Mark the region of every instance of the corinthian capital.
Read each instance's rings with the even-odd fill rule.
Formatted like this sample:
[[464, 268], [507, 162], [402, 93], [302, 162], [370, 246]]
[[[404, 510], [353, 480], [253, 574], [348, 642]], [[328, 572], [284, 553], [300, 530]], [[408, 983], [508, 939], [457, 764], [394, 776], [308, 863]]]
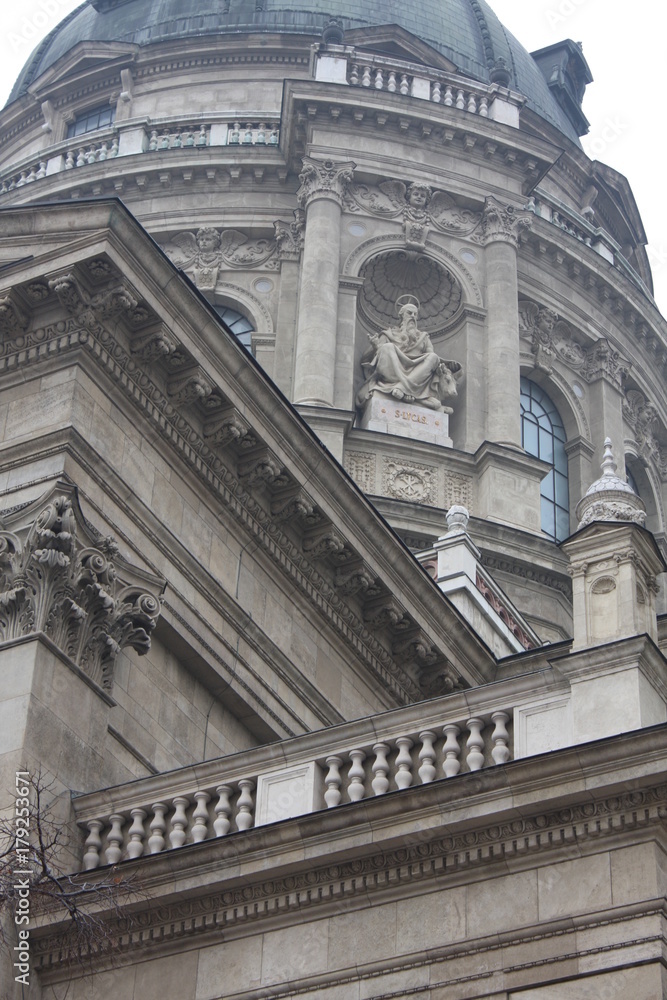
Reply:
[[529, 213], [518, 210], [513, 205], [505, 205], [492, 197], [487, 197], [485, 203], [479, 228], [475, 236], [476, 241], [485, 245], [494, 242], [506, 242], [518, 247], [520, 231], [530, 229], [532, 222]]
[[322, 197], [333, 199], [342, 207], [343, 196], [353, 179], [353, 174], [356, 164], [351, 161], [340, 162], [331, 160], [315, 160], [309, 157], [304, 157], [302, 171], [299, 176], [301, 185], [297, 193], [298, 202], [301, 208], [306, 208], [315, 198]]

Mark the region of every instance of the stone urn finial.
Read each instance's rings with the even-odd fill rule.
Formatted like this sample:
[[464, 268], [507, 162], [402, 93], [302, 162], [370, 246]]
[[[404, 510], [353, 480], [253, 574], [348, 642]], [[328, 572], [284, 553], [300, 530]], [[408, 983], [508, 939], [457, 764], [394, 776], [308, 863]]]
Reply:
[[511, 75], [504, 58], [499, 57], [496, 61], [490, 73], [490, 79], [491, 83], [495, 83], [505, 88], [509, 87]]
[[646, 516], [644, 503], [635, 493], [631, 486], [617, 475], [617, 464], [614, 458], [611, 438], [606, 438], [604, 444], [604, 456], [601, 464], [602, 476], [593, 483], [577, 506], [576, 512], [579, 529], [594, 521], [633, 522], [643, 526]]
[[447, 534], [450, 535], [457, 533], [467, 533], [467, 527], [470, 515], [467, 509], [461, 505], [452, 505], [449, 509], [446, 515], [448, 530]]
[[344, 37], [342, 24], [339, 19], [333, 17], [329, 19], [322, 32], [322, 40], [325, 45], [342, 45]]

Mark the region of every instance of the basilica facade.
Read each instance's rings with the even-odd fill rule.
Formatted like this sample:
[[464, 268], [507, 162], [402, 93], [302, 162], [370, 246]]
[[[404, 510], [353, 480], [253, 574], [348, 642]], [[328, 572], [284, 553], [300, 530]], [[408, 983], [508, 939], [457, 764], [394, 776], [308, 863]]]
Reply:
[[[27, 62], [0, 117], [0, 786], [12, 790], [19, 771], [48, 787], [50, 817], [62, 832], [51, 864], [65, 875], [59, 892], [43, 895], [36, 875], [24, 972], [8, 955], [17, 939], [12, 897], [4, 907], [3, 997], [252, 1000], [282, 997], [573, 1000], [662, 997], [667, 986], [664, 927], [667, 706], [664, 500], [667, 480], [667, 329], [653, 299], [643, 226], [627, 179], [582, 151], [584, 89], [593, 81], [581, 47], [567, 39], [530, 55], [481, 0], [428, 0], [412, 11], [394, 3], [299, 0], [87, 0], [43, 41]], [[83, 933], [72, 918], [71, 899], [81, 899]]]

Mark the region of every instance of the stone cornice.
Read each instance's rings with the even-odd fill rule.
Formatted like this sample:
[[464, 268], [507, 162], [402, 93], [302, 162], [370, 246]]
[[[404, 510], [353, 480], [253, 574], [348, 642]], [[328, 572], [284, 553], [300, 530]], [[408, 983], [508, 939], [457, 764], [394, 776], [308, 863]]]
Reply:
[[[565, 859], [575, 850], [583, 855], [640, 838], [663, 837], [667, 809], [667, 785], [661, 783], [667, 726], [654, 729], [436, 782], [245, 833], [120, 865], [118, 871], [138, 873], [152, 900], [150, 909], [139, 905], [133, 925], [117, 924], [111, 930], [122, 951], [158, 946], [167, 931], [172, 947], [191, 947], [191, 934], [197, 930], [203, 945], [207, 929], [218, 934], [276, 916], [288, 921], [296, 909], [301, 920], [305, 909], [318, 911], [324, 916], [334, 907], [367, 904], [369, 896], [378, 900], [431, 889], [435, 878], [442, 887], [487, 878], [510, 865], [516, 870]], [[34, 932], [38, 968], [58, 970], [59, 931], [42, 927]], [[189, 884], [189, 898], [157, 906], [163, 891], [173, 897], [174, 889], [183, 878]], [[282, 859], [265, 879], [266, 860], [278, 849]], [[242, 858], [244, 876], [234, 875]], [[313, 840], [314, 853], [303, 848]], [[595, 775], [595, 792], [591, 791], [590, 778]]]
[[[230, 405], [210, 374], [198, 374], [198, 366], [172, 333], [166, 334], [157, 314], [135, 289], [126, 286], [116, 295], [118, 284], [114, 265], [106, 271], [103, 258], [98, 257], [52, 277], [31, 280], [26, 288], [20, 286], [19, 293], [28, 304], [32, 294], [42, 307], [49, 297], [59, 294], [65, 307], [74, 314], [71, 318], [6, 340], [0, 346], [0, 371], [35, 364], [73, 350], [83, 351], [124, 390], [133, 406], [139, 406], [160, 432], [161, 438], [176, 450], [209, 490], [216, 494], [236, 519], [246, 526], [319, 611], [327, 616], [331, 624], [398, 702], [422, 696], [417, 678], [424, 667], [432, 667], [432, 654], [422, 642], [414, 647], [415, 661], [411, 667], [403, 655], [401, 668], [388, 651], [393, 643], [390, 633], [382, 642], [364, 626], [361, 616], [336, 589], [335, 571], [342, 563], [359, 558], [353, 548], [330, 552], [316, 571], [311, 558], [274, 523], [262, 491], [283, 491], [293, 480], [283, 470], [282, 457], [269, 479], [248, 467], [245, 455], [263, 444], [255, 435], [242, 434], [224, 447], [232, 449], [223, 460], [217, 442], [205, 442], [201, 429]], [[181, 400], [182, 384], [193, 371], [194, 396]], [[151, 374], [160, 377], [162, 388], [144, 370], [145, 356], [163, 359], [152, 363]], [[123, 335], [139, 349], [132, 355], [122, 344]], [[113, 321], [117, 333], [113, 336], [105, 325], [107, 318]], [[453, 634], [465, 638], [457, 620]], [[428, 662], [421, 663], [420, 654], [426, 648]], [[437, 657], [446, 665], [448, 656], [438, 652]], [[242, 427], [245, 418], [239, 411], [236, 417]], [[353, 596], [353, 604], [358, 604], [359, 595]]]

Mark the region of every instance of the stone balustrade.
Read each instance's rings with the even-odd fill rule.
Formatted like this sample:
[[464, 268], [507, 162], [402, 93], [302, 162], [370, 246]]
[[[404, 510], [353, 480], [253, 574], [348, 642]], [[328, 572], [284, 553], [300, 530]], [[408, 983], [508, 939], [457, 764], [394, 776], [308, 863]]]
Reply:
[[419, 99], [519, 127], [519, 111], [525, 100], [522, 96], [499, 86], [474, 83], [466, 78], [429, 69], [420, 64], [415, 64], [372, 53], [359, 51], [351, 47], [337, 47], [318, 54], [315, 67], [315, 79], [327, 82], [340, 83]]
[[47, 148], [12, 166], [12, 171], [0, 172], [0, 196], [52, 175], [101, 162], [112, 158], [145, 154], [157, 154], [165, 150], [182, 150], [232, 146], [277, 146], [280, 138], [279, 122], [240, 123], [218, 118], [196, 122], [181, 119], [162, 122], [154, 122], [131, 120], [117, 124], [111, 129], [73, 138]]
[[[385, 730], [374, 730], [371, 720], [297, 738], [282, 746], [261, 748], [103, 792], [105, 809], [99, 810], [99, 792], [75, 799], [76, 820], [86, 832], [82, 869], [87, 870], [241, 832], [264, 824], [410, 788], [508, 762], [513, 755], [512, 709], [486, 709], [473, 716], [447, 718], [427, 713], [424, 727], [394, 725]], [[414, 709], [391, 713], [396, 716], [415, 714]]]

